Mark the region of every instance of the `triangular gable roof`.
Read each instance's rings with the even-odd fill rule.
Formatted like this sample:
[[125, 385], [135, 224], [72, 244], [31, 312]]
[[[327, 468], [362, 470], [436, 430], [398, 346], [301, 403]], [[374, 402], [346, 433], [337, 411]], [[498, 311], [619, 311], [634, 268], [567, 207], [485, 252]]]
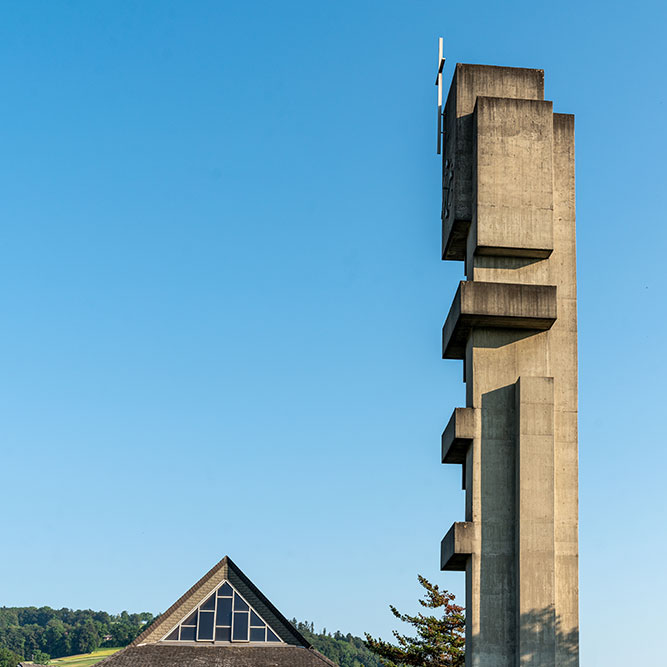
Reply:
[[167, 634], [225, 581], [229, 582], [264, 619], [283, 642], [289, 645], [311, 648], [310, 644], [263, 594], [228, 556], [226, 556], [218, 563], [184, 594], [153, 623], [132, 642], [129, 646], [138, 646], [160, 642]]

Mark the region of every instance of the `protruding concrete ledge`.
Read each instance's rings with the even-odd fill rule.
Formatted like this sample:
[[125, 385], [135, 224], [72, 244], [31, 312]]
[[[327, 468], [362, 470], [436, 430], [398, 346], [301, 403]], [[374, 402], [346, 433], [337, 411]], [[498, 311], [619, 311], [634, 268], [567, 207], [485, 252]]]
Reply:
[[544, 331], [550, 329], [557, 317], [556, 286], [480, 282], [476, 281], [461, 281], [443, 327], [443, 358], [452, 359], [463, 359], [468, 336], [473, 327], [490, 327], [512, 329]]
[[[454, 213], [450, 211], [443, 223], [442, 237], [443, 241], [442, 248], [442, 260], [465, 261], [466, 248], [469, 230], [472, 224], [470, 220], [452, 219]], [[478, 255], [533, 258], [538, 259], [547, 259], [551, 254], [553, 249], [549, 247], [515, 247], [497, 244], [491, 245], [486, 245], [478, 241], [475, 246], [474, 253]]]
[[442, 435], [442, 463], [465, 464], [467, 450], [473, 440], [475, 431], [475, 408], [456, 408], [453, 413]]
[[477, 542], [477, 533], [475, 524], [472, 522], [456, 522], [452, 526], [443, 539], [441, 543], [441, 570], [458, 571], [464, 571], [466, 566], [467, 559], [474, 553]]
[[467, 236], [472, 221], [454, 218], [455, 214], [453, 210], [449, 210], [449, 215], [443, 220], [442, 239], [442, 260], [464, 261], [465, 259]]

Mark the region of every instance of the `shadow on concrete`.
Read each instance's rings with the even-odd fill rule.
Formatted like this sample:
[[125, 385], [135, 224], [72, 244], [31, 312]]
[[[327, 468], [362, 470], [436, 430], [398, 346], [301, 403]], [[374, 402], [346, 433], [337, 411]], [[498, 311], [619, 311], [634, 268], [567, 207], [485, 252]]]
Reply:
[[472, 656], [475, 655], [475, 664], [493, 665], [495, 667], [514, 667], [519, 664], [523, 667], [579, 667], [579, 639], [577, 630], [564, 631], [560, 622], [551, 607], [522, 614], [519, 621], [521, 628], [521, 640], [517, 660], [514, 654], [516, 644], [501, 646], [492, 646], [479, 635], [472, 638], [473, 649], [466, 641], [467, 656], [466, 667], [473, 665]]
[[[519, 620], [521, 636], [518, 648], [518, 656], [515, 655], [517, 644], [492, 644], [483, 637], [483, 628], [481, 633], [472, 637], [470, 644], [466, 641], [466, 667], [476, 664], [492, 665], [496, 667], [551, 667], [579, 667], [579, 634], [578, 630], [564, 631], [559, 619], [555, 616], [553, 606], [522, 614]], [[473, 654], [476, 660], [473, 664]]]
[[505, 255], [500, 256], [488, 255], [478, 255], [476, 261], [476, 267], [490, 269], [518, 270], [545, 260], [543, 258], [513, 257], [509, 257]]
[[[538, 609], [519, 615], [517, 605], [515, 510], [516, 500], [515, 385], [508, 385], [482, 395], [480, 455], [481, 459], [480, 499], [483, 515], [481, 522], [481, 553], [479, 576], [480, 595], [479, 604], [479, 634], [471, 636], [470, 646], [474, 655], [479, 655], [481, 664], [497, 667], [514, 667], [519, 664], [523, 667], [578, 667], [578, 631], [565, 631], [553, 607]], [[516, 662], [517, 649], [521, 660]]]
[[514, 385], [508, 385], [482, 395], [480, 455], [481, 459], [480, 506], [484, 509], [481, 524], [480, 594], [479, 621], [482, 642], [492, 654], [498, 658], [498, 665], [508, 665], [513, 656], [516, 643], [516, 619], [515, 536], [514, 525], [515, 503], [515, 455], [514, 450], [515, 394]]
[[536, 335], [545, 334], [546, 332], [534, 329], [508, 329], [485, 327], [479, 327], [476, 332], [475, 343], [475, 347], [486, 348], [499, 348]]
[[[522, 637], [520, 652], [520, 665], [528, 667], [542, 667], [546, 665], [557, 667], [579, 667], [579, 639], [577, 630], [564, 631], [560, 620], [554, 613], [553, 607], [521, 614], [520, 621]], [[555, 657], [549, 660], [553, 654], [549, 649], [555, 639]]]

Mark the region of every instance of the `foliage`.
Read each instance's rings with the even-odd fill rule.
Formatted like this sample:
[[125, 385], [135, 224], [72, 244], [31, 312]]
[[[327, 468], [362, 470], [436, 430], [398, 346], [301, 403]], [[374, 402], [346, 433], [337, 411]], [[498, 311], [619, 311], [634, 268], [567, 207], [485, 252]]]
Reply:
[[[7, 608], [0, 606], [0, 648], [0, 663], [0, 667], [15, 667], [20, 660], [41, 657], [39, 653], [49, 654], [53, 659], [78, 653], [89, 654], [100, 645], [110, 647], [126, 646], [156, 618], [151, 613], [130, 614], [126, 612], [116, 615], [88, 610], [52, 609], [48, 607]], [[326, 631], [316, 632], [312, 623], [293, 621], [294, 625], [317, 650], [341, 667], [379, 667], [384, 663], [367, 648], [363, 639], [337, 631], [332, 634]], [[108, 656], [101, 655], [87, 664], [91, 664]], [[105, 636], [111, 636], [110, 640], [103, 641]], [[75, 660], [87, 659], [82, 657]]]
[[343, 635], [339, 630], [332, 634], [323, 629], [321, 633], [316, 633], [313, 624], [308, 622], [299, 622], [293, 619], [292, 623], [299, 631], [318, 651], [341, 667], [380, 667], [380, 660], [366, 648], [363, 640], [350, 634]]
[[419, 574], [418, 581], [425, 590], [424, 595], [425, 599], [419, 600], [421, 606], [428, 609], [442, 609], [442, 617], [427, 615], [420, 612], [414, 616], [399, 612], [393, 605], [389, 607], [396, 618], [413, 626], [416, 630], [416, 637], [407, 636], [393, 630], [397, 645], [379, 639], [375, 639], [366, 633], [366, 647], [380, 658], [381, 664], [387, 667], [459, 667], [464, 665], [464, 635], [465, 623], [463, 608], [453, 603], [454, 595], [445, 590], [441, 591], [437, 585], [432, 584]]
[[[102, 611], [61, 609], [55, 610], [49, 607], [0, 607], [0, 647], [11, 651], [23, 660], [27, 660], [41, 652], [55, 658], [80, 653], [89, 653], [101, 646], [110, 647], [127, 646], [154, 618], [151, 613], [130, 614], [125, 611], [117, 615], [111, 615]], [[0, 667], [6, 666], [0, 657]]]
[[6, 648], [0, 647], [0, 667], [16, 667], [20, 661], [20, 657], [15, 653]]
[[32, 657], [32, 662], [38, 665], [49, 665], [50, 655], [44, 652], [37, 650]]

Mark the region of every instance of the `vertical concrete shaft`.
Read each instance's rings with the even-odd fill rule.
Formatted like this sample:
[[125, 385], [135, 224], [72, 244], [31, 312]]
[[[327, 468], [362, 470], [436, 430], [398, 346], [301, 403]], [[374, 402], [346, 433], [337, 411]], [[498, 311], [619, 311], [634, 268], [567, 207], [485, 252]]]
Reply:
[[463, 359], [467, 409], [457, 409], [443, 434], [443, 463], [464, 464], [465, 522], [454, 525], [441, 544], [442, 569], [466, 571], [466, 667], [578, 666], [578, 506], [576, 281], [574, 178], [574, 117], [553, 113], [552, 103], [544, 100], [543, 71], [458, 64], [445, 107], [445, 149], [443, 157], [443, 259], [463, 261], [467, 280], [461, 283], [443, 330], [443, 357]]
[[[530, 655], [531, 661], [518, 660], [518, 664], [556, 665], [555, 610], [555, 537], [554, 520], [555, 516], [554, 433], [554, 398], [552, 378], [522, 376], [515, 385], [515, 504], [515, 521], [516, 615], [516, 640], [519, 656]], [[541, 627], [535, 631], [534, 610], [542, 610]]]

